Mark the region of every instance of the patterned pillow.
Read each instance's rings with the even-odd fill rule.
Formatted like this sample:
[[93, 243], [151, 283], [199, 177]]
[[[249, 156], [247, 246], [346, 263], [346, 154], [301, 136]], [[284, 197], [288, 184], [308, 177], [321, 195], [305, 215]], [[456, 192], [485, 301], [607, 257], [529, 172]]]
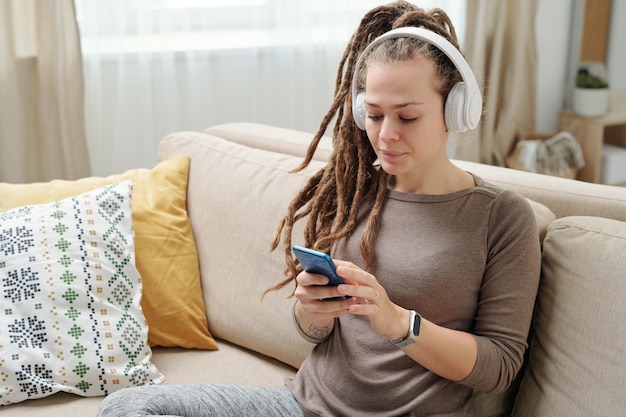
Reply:
[[83, 396], [105, 395], [123, 387], [160, 383], [165, 379], [151, 362], [151, 350], [147, 343], [147, 324], [140, 307], [141, 279], [135, 266], [134, 243], [131, 214], [131, 181], [125, 181], [52, 203], [20, 207], [0, 214], [0, 406], [48, 396], [61, 390]]

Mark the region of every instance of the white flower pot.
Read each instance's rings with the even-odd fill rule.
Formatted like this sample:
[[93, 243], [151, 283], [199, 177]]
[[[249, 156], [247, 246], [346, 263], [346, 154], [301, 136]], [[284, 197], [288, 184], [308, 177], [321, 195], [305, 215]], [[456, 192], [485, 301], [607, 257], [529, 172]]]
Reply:
[[576, 114], [585, 117], [597, 117], [605, 114], [608, 112], [610, 103], [610, 92], [609, 88], [603, 89], [575, 88], [573, 100], [573, 109]]

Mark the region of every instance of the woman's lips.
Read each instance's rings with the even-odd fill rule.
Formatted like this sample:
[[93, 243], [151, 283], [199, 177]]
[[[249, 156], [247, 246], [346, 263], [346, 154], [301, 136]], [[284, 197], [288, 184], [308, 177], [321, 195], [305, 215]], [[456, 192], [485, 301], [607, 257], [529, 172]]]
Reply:
[[382, 157], [389, 160], [393, 160], [397, 159], [401, 157], [406, 153], [402, 152], [392, 151], [386, 150], [380, 150], [380, 153]]

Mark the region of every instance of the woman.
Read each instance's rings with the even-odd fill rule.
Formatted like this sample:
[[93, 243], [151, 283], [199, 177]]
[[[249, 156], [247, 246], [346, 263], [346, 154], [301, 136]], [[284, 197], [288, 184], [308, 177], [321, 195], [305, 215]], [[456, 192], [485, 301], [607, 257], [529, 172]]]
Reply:
[[[403, 0], [373, 10], [366, 14], [347, 47], [339, 69], [334, 102], [322, 123], [303, 166], [307, 164], [331, 120], [338, 120], [333, 131], [334, 150], [328, 165], [310, 180], [293, 201], [277, 230], [274, 249], [282, 243], [287, 255], [288, 275], [274, 290], [295, 282], [294, 316], [297, 330], [308, 340], [317, 344], [294, 378], [283, 387], [270, 389], [223, 386], [161, 386], [120, 391], [106, 399], [99, 415], [255, 415], [332, 416], [471, 415], [470, 399], [474, 390], [492, 392], [505, 390], [521, 368], [540, 271], [539, 242], [531, 209], [521, 196], [495, 187], [453, 165], [446, 152], [448, 132], [474, 129], [480, 117], [480, 95], [471, 71], [459, 53], [454, 29], [445, 12], [437, 9], [426, 12]], [[328, 277], [303, 272], [291, 254], [292, 225], [306, 214], [305, 245], [331, 253], [345, 284], [327, 287]], [[322, 299], [340, 296], [347, 299], [327, 301]]]

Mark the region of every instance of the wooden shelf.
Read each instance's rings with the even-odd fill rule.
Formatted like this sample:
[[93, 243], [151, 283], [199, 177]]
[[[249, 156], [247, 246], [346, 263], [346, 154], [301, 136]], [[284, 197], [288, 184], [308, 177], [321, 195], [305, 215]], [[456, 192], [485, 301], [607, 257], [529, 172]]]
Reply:
[[585, 166], [578, 172], [577, 179], [589, 182], [599, 183], [601, 179], [602, 161], [602, 147], [605, 142], [619, 146], [626, 147], [626, 92], [612, 92], [611, 105], [608, 113], [600, 117], [590, 118], [579, 116], [570, 110], [562, 111], [559, 115], [559, 129], [572, 133], [580, 143], [585, 161]]

